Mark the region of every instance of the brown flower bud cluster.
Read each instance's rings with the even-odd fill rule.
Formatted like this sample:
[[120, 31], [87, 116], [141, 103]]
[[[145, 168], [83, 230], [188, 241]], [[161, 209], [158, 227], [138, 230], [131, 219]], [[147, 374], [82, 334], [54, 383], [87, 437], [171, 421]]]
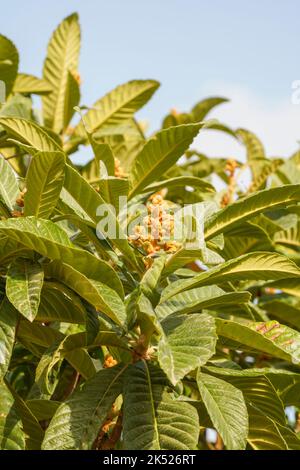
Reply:
[[174, 215], [169, 213], [166, 202], [160, 193], [156, 193], [149, 198], [149, 202], [147, 205], [148, 215], [143, 220], [143, 224], [139, 224], [134, 227], [134, 234], [128, 238], [136, 246], [143, 249], [150, 257], [161, 250], [168, 253], [176, 252], [180, 247], [180, 243], [172, 239], [174, 232]]
[[20, 192], [19, 197], [16, 199], [16, 203], [18, 207], [18, 209], [12, 211], [12, 217], [16, 218], [19, 217], [23, 217], [24, 197], [27, 190], [26, 188]]
[[118, 158], [115, 158], [115, 176], [117, 178], [125, 178], [127, 176], [125, 172], [124, 171], [121, 166], [120, 161]]
[[236, 183], [235, 178], [235, 171], [238, 166], [238, 163], [233, 159], [228, 159], [226, 162], [225, 170], [229, 177], [229, 181], [228, 188], [227, 192], [224, 195], [221, 201], [221, 207], [225, 207], [232, 202], [233, 197], [234, 195]]
[[117, 363], [117, 362], [111, 355], [107, 355], [105, 358], [103, 365], [103, 368], [109, 368], [114, 367]]

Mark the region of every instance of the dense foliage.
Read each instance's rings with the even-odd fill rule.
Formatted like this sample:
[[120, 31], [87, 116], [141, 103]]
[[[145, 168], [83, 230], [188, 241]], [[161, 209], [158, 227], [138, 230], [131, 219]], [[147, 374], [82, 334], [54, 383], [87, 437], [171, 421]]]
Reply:
[[[209, 111], [227, 100], [217, 97], [202, 100], [188, 113], [170, 112], [156, 134], [147, 139], [144, 126], [133, 117], [160, 86], [155, 80], [135, 80], [119, 86], [89, 107], [80, 105], [80, 78], [77, 70], [81, 35], [76, 13], [59, 24], [50, 41], [41, 79], [18, 71], [18, 52], [10, 40], [0, 35], [0, 79], [6, 83], [6, 100], [0, 110], [0, 375], [0, 448], [5, 449], [194, 449], [300, 449], [298, 412], [300, 399], [300, 152], [287, 159], [267, 157], [259, 138], [245, 129], [234, 130], [215, 120], [205, 120]], [[231, 158], [209, 158], [192, 147], [198, 132], [227, 132], [245, 147], [246, 164]], [[84, 146], [89, 147], [91, 159], [84, 165], [74, 164], [74, 154]], [[184, 227], [180, 238], [173, 236], [181, 220]], [[41, 95], [42, 113], [35, 109], [37, 98], [32, 95]], [[216, 430], [216, 441], [210, 438], [209, 428]], [[248, 184], [240, 185], [242, 175], [247, 174]]]

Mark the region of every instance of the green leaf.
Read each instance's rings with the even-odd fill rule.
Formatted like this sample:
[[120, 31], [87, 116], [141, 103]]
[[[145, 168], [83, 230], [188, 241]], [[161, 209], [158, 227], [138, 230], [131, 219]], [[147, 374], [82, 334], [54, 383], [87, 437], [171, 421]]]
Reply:
[[44, 323], [56, 321], [70, 323], [83, 324], [86, 320], [86, 313], [79, 296], [62, 284], [55, 282], [44, 282], [42, 290], [39, 308], [36, 320]]
[[155, 136], [148, 140], [142, 150], [136, 157], [132, 164], [130, 176], [130, 181], [132, 188], [129, 197], [133, 197], [163, 174], [171, 167], [175, 164], [178, 159], [191, 144], [201, 128], [203, 124], [189, 124], [169, 128], [158, 132]]
[[58, 408], [54, 415], [46, 432], [42, 448], [45, 450], [90, 449], [114, 402], [121, 393], [123, 376], [127, 366], [119, 365], [112, 368], [101, 370], [90, 380], [86, 382], [82, 388], [75, 393], [64, 403]]
[[80, 45], [80, 27], [78, 21], [78, 16], [76, 13], [69, 16], [63, 20], [54, 32], [49, 42], [47, 56], [44, 64], [43, 77], [51, 86], [53, 90], [51, 93], [43, 97], [43, 115], [46, 126], [52, 129], [58, 134], [68, 125], [68, 120], [71, 116], [69, 107], [70, 97], [70, 74], [77, 74]]
[[161, 367], [174, 385], [192, 370], [205, 364], [215, 352], [217, 338], [214, 318], [205, 314], [194, 314], [192, 315], [179, 315], [170, 317], [162, 322], [163, 334], [158, 344], [158, 360]]
[[97, 223], [101, 220], [101, 216], [97, 215], [99, 208], [103, 207], [106, 208], [105, 215], [108, 214], [108, 222], [115, 229], [116, 234], [111, 237], [113, 242], [133, 265], [136, 267], [136, 261], [133, 249], [130, 246], [125, 235], [120, 226], [115, 214], [100, 195], [91, 187], [79, 173], [70, 166], [66, 164], [66, 172], [65, 176], [64, 187], [91, 219], [93, 221]]
[[300, 269], [291, 261], [287, 257], [274, 253], [261, 252], [249, 253], [228, 261], [216, 267], [197, 275], [190, 279], [182, 281], [181, 280], [169, 285], [163, 292], [161, 302], [177, 294], [186, 290], [205, 285], [216, 284], [221, 284], [228, 281], [250, 280], [261, 280], [289, 278], [295, 278], [300, 276]]
[[181, 313], [181, 314], [198, 312], [204, 309], [216, 309], [232, 305], [239, 305], [246, 303], [250, 300], [251, 294], [247, 292], [226, 292], [218, 287], [216, 286], [205, 286], [180, 293], [173, 296], [168, 300], [164, 301], [164, 297], [155, 309], [158, 317], [161, 320], [172, 314]]
[[6, 289], [6, 294], [9, 300], [16, 309], [18, 311], [26, 318], [30, 321], [34, 320], [38, 311], [40, 300], [40, 296], [44, 278], [44, 272], [41, 265], [24, 259], [17, 259], [10, 266], [7, 274]]
[[127, 450], [192, 450], [196, 448], [198, 440], [199, 428], [199, 423], [196, 409], [188, 403], [174, 400], [166, 391], [163, 385], [165, 380], [161, 370], [149, 363], [141, 361], [129, 367], [124, 380], [124, 414], [123, 431], [124, 445]]
[[8, 369], [10, 361], [13, 351], [15, 340], [16, 329], [18, 318], [18, 313], [5, 297], [1, 302], [0, 307], [0, 380], [4, 377]]
[[118, 292], [121, 297], [123, 294], [123, 289], [119, 279], [113, 268], [106, 262], [97, 258], [85, 250], [79, 249], [74, 246], [69, 239], [65, 231], [57, 225], [50, 221], [33, 217], [25, 217], [27, 218], [11, 219], [0, 222], [0, 233], [8, 234], [13, 239], [27, 247], [51, 259], [64, 260], [66, 264], [70, 264], [75, 269], [97, 281], [109, 284], [110, 287]]
[[290, 362], [296, 364], [300, 363], [300, 333], [284, 325], [280, 324], [276, 321], [258, 322], [254, 322], [236, 318], [233, 320], [224, 320], [217, 317], [216, 322], [218, 335], [232, 340], [241, 345], [249, 347], [253, 350], [254, 349]]
[[75, 107], [79, 105], [80, 99], [80, 89], [78, 81], [74, 75], [74, 74], [68, 71], [67, 79], [67, 83], [65, 93], [64, 111], [63, 120], [63, 130], [67, 129], [68, 125], [70, 122], [75, 112]]
[[247, 439], [249, 443], [253, 450], [287, 450], [288, 448], [286, 443], [283, 437], [279, 431], [278, 425], [271, 419], [255, 407], [250, 405], [248, 408], [249, 412], [249, 434]]
[[42, 441], [44, 436], [44, 432], [41, 426], [36, 418], [22, 398], [21, 398], [8, 383], [7, 386], [15, 400], [15, 407], [17, 412], [20, 417], [22, 424], [23, 430], [25, 434], [26, 450], [40, 450]]
[[140, 191], [143, 192], [157, 192], [163, 188], [176, 190], [180, 187], [184, 187], [189, 186], [195, 188], [204, 193], [211, 193], [215, 192], [215, 187], [207, 181], [197, 177], [193, 176], [179, 176], [176, 177], [157, 182], [153, 183]]
[[0, 124], [4, 127], [7, 132], [15, 138], [22, 144], [28, 145], [33, 148], [37, 151], [50, 151], [50, 152], [62, 150], [59, 144], [42, 128], [33, 122], [25, 119], [20, 118], [0, 117]]
[[44, 79], [38, 78], [32, 75], [20, 73], [18, 74], [14, 83], [13, 90], [14, 93], [26, 94], [33, 94], [42, 95], [50, 93], [52, 89], [51, 85]]
[[237, 370], [229, 369], [221, 367], [205, 367], [205, 371], [209, 372], [210, 374], [219, 376], [223, 380], [230, 382], [234, 386], [242, 391], [247, 405], [249, 404], [254, 406], [276, 422], [284, 426], [286, 423], [286, 418], [283, 404], [268, 376], [264, 375], [270, 373], [271, 369], [261, 370], [257, 369], [254, 371], [253, 369]]
[[248, 416], [247, 409], [242, 392], [230, 384], [218, 378], [203, 373], [199, 370], [197, 377], [197, 382], [200, 394], [213, 424], [215, 428], [221, 436], [227, 449], [230, 450], [241, 450], [245, 449], [248, 432]]
[[0, 382], [0, 394], [1, 398], [0, 407], [0, 450], [25, 450], [25, 436], [22, 429], [22, 424], [16, 410], [15, 400], [11, 393], [3, 382]]
[[65, 161], [65, 155], [61, 152], [38, 152], [32, 159], [26, 177], [26, 186], [27, 190], [24, 201], [25, 202], [24, 213], [25, 216], [34, 216], [47, 219], [52, 213], [58, 201], [63, 184], [64, 179]]
[[57, 384], [55, 366], [59, 368], [61, 361], [65, 358], [77, 371], [81, 375], [87, 380], [95, 375], [96, 370], [92, 360], [87, 352], [82, 347], [82, 336], [81, 332], [76, 334], [70, 335], [60, 338], [47, 349], [41, 358], [36, 370], [36, 382], [39, 386], [42, 392], [52, 394]]
[[[105, 127], [114, 126], [118, 124], [126, 122], [132, 118], [134, 113], [137, 111], [148, 101], [159, 86], [159, 82], [152, 80], [133, 80], [121, 85], [117, 87], [95, 103], [91, 109], [84, 115], [84, 122], [87, 129], [92, 134], [100, 128]], [[83, 136], [85, 141], [85, 133], [83, 124], [81, 123], [75, 128], [75, 136]]]
[[229, 205], [211, 217], [207, 222], [205, 226], [205, 236], [207, 240], [221, 233], [224, 233], [236, 226], [236, 225], [265, 211], [270, 211], [281, 207], [285, 207], [294, 202], [300, 201], [300, 187], [299, 183], [294, 185], [287, 185], [275, 188], [267, 189], [241, 199]]
[[299, 300], [295, 302], [290, 299], [280, 298], [276, 299], [276, 298], [259, 304], [259, 306], [268, 312], [271, 316], [276, 318], [276, 319], [297, 329], [300, 330], [300, 304]]
[[[85, 275], [68, 265], [59, 261], [55, 261], [50, 264], [46, 270], [46, 274], [58, 280], [70, 288], [88, 302], [108, 316], [114, 321], [119, 324], [123, 324], [126, 319], [126, 313], [124, 304], [121, 299], [119, 289], [117, 292], [105, 284], [86, 277]], [[104, 280], [112, 285], [112, 278], [111, 276]]]
[[4, 36], [0, 34], [0, 72], [1, 80], [4, 80], [6, 90], [5, 91], [7, 96], [9, 95], [12, 89], [14, 81], [15, 81], [17, 74], [19, 62], [19, 55], [17, 50], [13, 42]]
[[0, 155], [0, 195], [7, 207], [11, 210], [13, 210], [13, 208], [19, 195], [19, 190], [17, 180], [12, 168], [6, 160]]

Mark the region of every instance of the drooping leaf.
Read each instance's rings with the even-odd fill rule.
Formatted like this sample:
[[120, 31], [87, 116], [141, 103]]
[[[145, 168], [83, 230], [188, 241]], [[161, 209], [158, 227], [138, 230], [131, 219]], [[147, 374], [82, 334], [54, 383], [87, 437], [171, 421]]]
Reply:
[[205, 226], [205, 236], [207, 240], [221, 233], [227, 232], [229, 230], [242, 222], [260, 214], [267, 210], [270, 211], [281, 207], [285, 207], [300, 200], [300, 184], [294, 185], [287, 185], [280, 187], [263, 190], [239, 200], [229, 205], [211, 217], [207, 222]]
[[272, 279], [295, 278], [300, 276], [300, 269], [290, 260], [286, 257], [275, 253], [260, 252], [250, 253], [228, 261], [205, 272], [199, 274], [190, 279], [177, 281], [166, 288], [163, 293], [162, 300], [166, 300], [183, 291], [198, 287], [205, 285], [218, 284], [230, 281], [247, 279], [250, 280], [263, 280]]
[[227, 320], [218, 318], [216, 321], [218, 335], [232, 340], [251, 349], [261, 351], [272, 356], [277, 357], [295, 364], [300, 363], [300, 333], [284, 325], [280, 324], [276, 321], [258, 322], [253, 322], [241, 319]]
[[0, 123], [5, 129], [9, 134], [22, 144], [28, 145], [37, 151], [48, 151], [53, 152], [62, 150], [59, 144], [42, 128], [35, 123], [21, 118], [0, 117]]
[[200, 394], [208, 413], [215, 428], [221, 436], [228, 450], [241, 450], [245, 449], [248, 432], [248, 412], [242, 392], [238, 389], [230, 384], [220, 379], [199, 371], [197, 375], [197, 382]]

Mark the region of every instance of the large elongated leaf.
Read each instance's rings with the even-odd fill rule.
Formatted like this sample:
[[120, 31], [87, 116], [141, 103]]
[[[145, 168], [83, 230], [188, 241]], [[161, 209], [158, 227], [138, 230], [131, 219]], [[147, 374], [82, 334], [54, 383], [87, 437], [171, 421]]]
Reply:
[[132, 197], [154, 181], [158, 177], [165, 173], [169, 168], [175, 164], [178, 159], [190, 145], [202, 126], [202, 124], [189, 124], [169, 128], [159, 132], [146, 143], [144, 147], [134, 160], [131, 168], [130, 181], [132, 188], [129, 196]]
[[216, 286], [205, 286], [183, 292], [173, 296], [168, 300], [160, 302], [155, 309], [157, 315], [160, 320], [170, 315], [177, 313], [182, 313], [180, 314], [198, 312], [204, 309], [216, 309], [231, 305], [237, 305], [246, 303], [250, 300], [251, 294], [247, 292], [226, 292], [218, 287]]
[[50, 84], [45, 80], [28, 74], [19, 73], [15, 81], [13, 89], [14, 93], [26, 94], [32, 94], [43, 95], [51, 92], [52, 88]]
[[205, 314], [194, 314], [189, 316], [185, 315], [181, 315], [170, 317], [162, 322], [162, 326], [164, 333], [161, 338], [158, 345], [158, 358], [160, 365], [170, 380], [174, 385], [187, 374], [192, 370], [205, 364], [214, 353], [217, 339], [214, 318]]
[[11, 393], [15, 401], [15, 408], [22, 422], [23, 431], [25, 432], [26, 449], [31, 450], [40, 450], [42, 441], [44, 436], [44, 432], [39, 423], [37, 419], [33, 414], [24, 401], [15, 391], [8, 383], [7, 385], [8, 389]]
[[248, 417], [247, 408], [241, 391], [230, 384], [220, 379], [199, 371], [197, 375], [197, 382], [202, 399], [214, 426], [221, 436], [228, 450], [238, 450], [245, 449], [248, 430]]
[[68, 265], [59, 261], [55, 261], [49, 265], [46, 271], [46, 274], [60, 281], [98, 309], [110, 317], [115, 322], [121, 324], [125, 322], [126, 316], [125, 306], [120, 297], [112, 288], [103, 283], [88, 278], [82, 273]]
[[36, 320], [42, 322], [51, 322], [56, 321], [80, 324], [85, 323], [86, 319], [86, 313], [81, 301], [77, 294], [76, 294], [65, 286], [57, 282], [44, 282], [43, 288], [41, 294], [40, 304]]
[[0, 72], [1, 80], [4, 80], [6, 90], [5, 91], [7, 97], [12, 90], [13, 84], [16, 78], [18, 69], [19, 59], [18, 51], [12, 41], [0, 34]]
[[7, 207], [12, 210], [15, 204], [19, 194], [18, 184], [14, 173], [12, 167], [5, 160], [1, 155], [0, 160], [0, 195]]
[[127, 372], [124, 383], [124, 444], [126, 449], [131, 450], [187, 450], [195, 449], [198, 441], [199, 425], [197, 412], [193, 406], [188, 403], [184, 403], [180, 401], [173, 400], [163, 387], [164, 379], [161, 370], [152, 365], [145, 362], [140, 362], [130, 367]]
[[205, 285], [216, 284], [221, 284], [228, 281], [241, 280], [245, 279], [252, 280], [259, 280], [291, 278], [295, 278], [300, 276], [300, 270], [295, 263], [290, 260], [286, 257], [275, 253], [261, 252], [256, 252], [243, 255], [235, 259], [226, 262], [216, 267], [197, 275], [190, 279], [182, 281], [181, 280], [169, 285], [164, 291], [162, 297], [162, 302], [179, 293], [189, 289]]
[[22, 424], [19, 417], [17, 412], [14, 398], [4, 383], [0, 380], [0, 393], [1, 397], [0, 406], [0, 450], [25, 450], [25, 436], [22, 429]]
[[0, 123], [11, 136], [21, 143], [28, 145], [33, 148], [37, 151], [60, 151], [62, 150], [59, 144], [43, 129], [39, 126], [33, 122], [21, 118], [1, 117], [0, 119]]
[[241, 345], [246, 346], [251, 349], [264, 352], [269, 355], [277, 357], [295, 364], [300, 363], [300, 333], [284, 325], [280, 324], [276, 321], [260, 322], [254, 322], [236, 318], [233, 320], [225, 320], [218, 318], [216, 321], [218, 335], [232, 340]]
[[221, 367], [205, 367], [205, 371], [217, 376], [230, 383], [242, 391], [247, 405], [250, 403], [276, 422], [282, 425], [286, 425], [286, 418], [283, 404], [274, 387], [268, 377], [264, 375], [264, 372], [268, 374], [267, 370], [261, 370], [261, 373], [257, 368], [254, 372], [253, 369], [240, 370], [236, 369], [234, 370]]
[[0, 379], [2, 379], [6, 373], [8, 369], [12, 353], [15, 340], [16, 328], [17, 323], [18, 319], [18, 314], [14, 307], [8, 302], [7, 298], [4, 298], [0, 305]]
[[66, 171], [64, 185], [65, 188], [68, 192], [95, 223], [98, 223], [101, 219], [99, 212], [102, 214], [101, 208], [103, 208], [104, 213], [108, 218], [108, 224], [113, 228], [113, 232], [110, 237], [113, 241], [113, 242], [134, 266], [136, 266], [136, 262], [134, 253], [128, 242], [125, 234], [121, 228], [114, 212], [106, 202], [85, 180], [79, 173], [70, 166], [66, 164]]
[[60, 152], [40, 152], [33, 157], [29, 167], [26, 179], [26, 185], [27, 191], [25, 195], [25, 199], [24, 216], [34, 216], [47, 219], [51, 214], [57, 203], [63, 185], [65, 164], [65, 156]]
[[123, 289], [119, 279], [112, 267], [107, 263], [97, 258], [86, 251], [77, 248], [72, 244], [65, 231], [52, 222], [42, 219], [38, 219], [34, 217], [25, 217], [27, 218], [11, 219], [4, 221], [0, 221], [0, 232], [7, 234], [13, 239], [27, 247], [51, 259], [61, 259], [86, 275], [97, 281], [101, 281], [117, 291], [122, 297]]
[[33, 263], [24, 259], [20, 259], [13, 262], [10, 267], [7, 274], [6, 289], [6, 294], [9, 300], [16, 309], [26, 318], [30, 321], [34, 320], [38, 311], [40, 300], [40, 296], [44, 278], [44, 272], [42, 266], [37, 263]]
[[281, 207], [285, 207], [290, 204], [300, 201], [300, 187], [299, 183], [294, 185], [287, 185], [280, 187], [263, 190], [242, 199], [228, 206], [211, 217], [207, 222], [205, 228], [205, 236], [207, 240], [221, 233], [226, 232], [238, 224], [267, 210], [273, 210]]
[[82, 389], [78, 391], [69, 399], [58, 408], [54, 415], [46, 432], [42, 448], [45, 450], [90, 449], [115, 400], [122, 391], [122, 384], [123, 376], [126, 366], [119, 365], [112, 368], [100, 371], [90, 380], [85, 383]]
[[[69, 112], [66, 108], [66, 97], [68, 93], [69, 83], [69, 73], [77, 73], [80, 44], [80, 28], [77, 14], [72, 14], [63, 20], [54, 32], [49, 42], [47, 56], [44, 64], [43, 77], [51, 86], [53, 90], [51, 93], [43, 97], [43, 112], [45, 124], [59, 134], [68, 124], [68, 120], [66, 116]], [[69, 113], [68, 118], [71, 117]]]
[[[93, 133], [101, 127], [113, 126], [130, 120], [135, 112], [143, 106], [151, 97], [158, 87], [159, 83], [153, 80], [134, 80], [117, 87], [95, 103], [91, 109], [84, 115], [84, 123], [90, 133]], [[83, 136], [85, 139], [85, 132], [82, 123], [80, 123], [75, 130], [75, 135]]]

